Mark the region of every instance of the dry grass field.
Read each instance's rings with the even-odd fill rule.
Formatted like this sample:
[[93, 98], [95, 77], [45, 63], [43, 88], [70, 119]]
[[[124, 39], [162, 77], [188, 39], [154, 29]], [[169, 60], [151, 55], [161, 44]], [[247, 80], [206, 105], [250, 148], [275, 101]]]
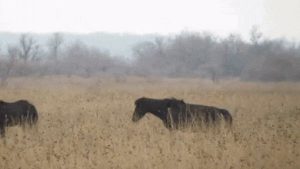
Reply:
[[[85, 79], [74, 77], [70, 78], [58, 77], [49, 77], [41, 79], [29, 78], [10, 79], [9, 86], [0, 88], [0, 99], [7, 101], [14, 101], [18, 99], [27, 99], [35, 105], [40, 113], [38, 127], [31, 129], [23, 129], [19, 127], [11, 127], [7, 129], [6, 137], [0, 140], [0, 169], [97, 169], [101, 168], [140, 169], [177, 169], [271, 169], [300, 169], [300, 83], [261, 83], [241, 82], [233, 80], [213, 84], [209, 81], [193, 79], [174, 79], [112, 78], [95, 78]], [[151, 115], [147, 115], [137, 123], [130, 121], [134, 108], [134, 100], [143, 96], [156, 98], [173, 97], [183, 99], [187, 102], [216, 106], [225, 108], [231, 112], [234, 118], [232, 132], [200, 129], [196, 131], [188, 129], [181, 131], [170, 131], [165, 128], [160, 120]]]

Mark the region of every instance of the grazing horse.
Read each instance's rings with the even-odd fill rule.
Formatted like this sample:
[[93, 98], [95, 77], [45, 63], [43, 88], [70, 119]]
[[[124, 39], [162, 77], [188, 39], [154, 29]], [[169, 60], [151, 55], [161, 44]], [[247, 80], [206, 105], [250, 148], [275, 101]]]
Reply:
[[162, 99], [140, 98], [135, 101], [135, 108], [133, 116], [131, 121], [135, 122], [139, 120], [147, 113], [151, 113], [161, 119], [166, 128], [171, 129], [176, 129], [183, 128], [189, 126], [198, 126], [203, 124], [207, 125], [211, 125], [216, 126], [214, 125], [218, 124], [223, 118], [230, 127], [232, 123], [232, 118], [230, 114], [227, 110], [209, 106], [198, 105], [194, 104], [187, 104], [182, 100], [178, 100], [174, 98]]
[[25, 126], [27, 123], [30, 127], [36, 124], [38, 119], [38, 114], [36, 109], [34, 105], [25, 100], [20, 100], [15, 102], [9, 103], [0, 100], [0, 134], [3, 138], [5, 135], [5, 127], [13, 126], [18, 125]]

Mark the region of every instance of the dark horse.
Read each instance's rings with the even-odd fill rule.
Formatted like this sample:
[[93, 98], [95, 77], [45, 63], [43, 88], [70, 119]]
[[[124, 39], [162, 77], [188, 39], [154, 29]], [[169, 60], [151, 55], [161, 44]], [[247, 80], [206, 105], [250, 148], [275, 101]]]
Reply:
[[5, 136], [5, 127], [20, 125], [24, 127], [27, 123], [30, 127], [36, 124], [38, 119], [38, 114], [36, 109], [34, 105], [25, 100], [20, 100], [12, 103], [8, 103], [0, 100], [0, 133], [2, 137]]
[[170, 129], [176, 129], [183, 128], [189, 126], [195, 126], [204, 125], [206, 126], [211, 125], [216, 126], [223, 118], [228, 126], [231, 126], [232, 122], [232, 117], [227, 110], [209, 106], [190, 104], [185, 103], [183, 100], [178, 100], [174, 98], [160, 99], [140, 98], [135, 101], [135, 108], [133, 116], [131, 121], [135, 122], [139, 120], [147, 113], [151, 113], [161, 119], [166, 127]]

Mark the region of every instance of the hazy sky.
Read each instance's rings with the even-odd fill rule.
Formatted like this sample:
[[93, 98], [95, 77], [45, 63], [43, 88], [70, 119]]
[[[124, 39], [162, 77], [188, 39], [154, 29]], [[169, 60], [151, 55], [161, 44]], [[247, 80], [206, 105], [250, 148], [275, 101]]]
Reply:
[[247, 35], [253, 25], [257, 25], [266, 35], [275, 37], [280, 36], [286, 36], [290, 38], [296, 38], [300, 39], [300, 0], [105, 0], [6, 0], [0, 0], [0, 31], [19, 32], [37, 32], [41, 33], [58, 31], [86, 33], [98, 31], [117, 32], [144, 33], [156, 33], [167, 34], [179, 32], [184, 30], [189, 31], [208, 31], [221, 35], [225, 35], [231, 32]]

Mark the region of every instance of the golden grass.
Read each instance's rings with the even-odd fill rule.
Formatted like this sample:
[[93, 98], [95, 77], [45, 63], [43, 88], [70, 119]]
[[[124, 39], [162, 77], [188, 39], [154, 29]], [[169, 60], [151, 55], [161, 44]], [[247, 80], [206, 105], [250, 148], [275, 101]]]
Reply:
[[[191, 168], [216, 169], [263, 169], [300, 169], [300, 83], [248, 83], [232, 80], [214, 84], [208, 81], [193, 79], [147, 79], [133, 78], [123, 79], [103, 78], [85, 79], [77, 78], [49, 77], [42, 79], [24, 79], [20, 78], [10, 80], [10, 86], [0, 88], [0, 99], [8, 101], [14, 101], [18, 99], [28, 99], [37, 107], [40, 116], [37, 128], [24, 130], [19, 127], [8, 128], [5, 139], [0, 139], [0, 169], [7, 169], [94, 169], [105, 168], [151, 169], [156, 168], [165, 169], [172, 168], [187, 169]], [[155, 116], [147, 115], [137, 123], [131, 122], [135, 99], [143, 96], [158, 98], [175, 97], [183, 99], [187, 102], [216, 106], [228, 109], [233, 115], [233, 128], [231, 133], [223, 131], [217, 133], [213, 130], [193, 132], [189, 130], [169, 132]]]

